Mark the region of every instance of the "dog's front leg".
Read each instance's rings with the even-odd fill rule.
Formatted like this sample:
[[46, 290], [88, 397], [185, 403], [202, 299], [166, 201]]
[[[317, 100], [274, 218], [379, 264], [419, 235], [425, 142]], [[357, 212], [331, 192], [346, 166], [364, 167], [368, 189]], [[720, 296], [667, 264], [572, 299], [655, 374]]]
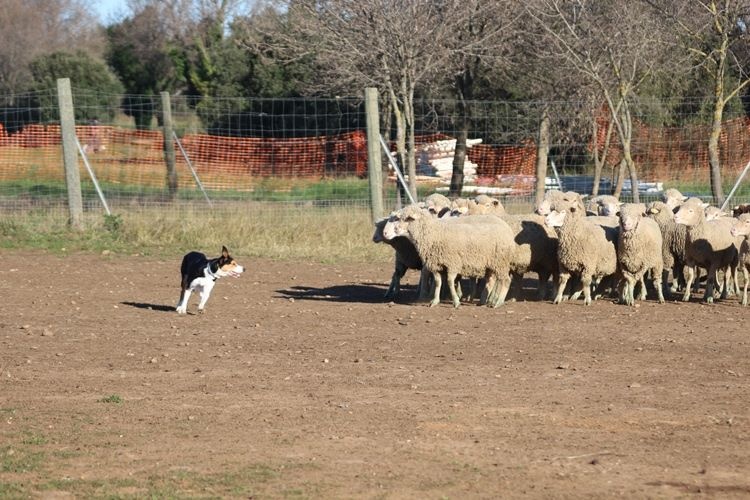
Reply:
[[203, 286], [200, 291], [200, 296], [201, 298], [198, 307], [199, 314], [203, 312], [205, 305], [211, 293], [214, 283], [213, 281], [208, 281]]

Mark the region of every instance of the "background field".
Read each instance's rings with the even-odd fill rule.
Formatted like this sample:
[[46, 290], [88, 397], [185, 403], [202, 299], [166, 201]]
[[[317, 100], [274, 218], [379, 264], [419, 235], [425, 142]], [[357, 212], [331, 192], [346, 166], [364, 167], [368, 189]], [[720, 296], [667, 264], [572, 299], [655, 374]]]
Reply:
[[[745, 322], [748, 314], [734, 299], [714, 305], [644, 302], [632, 308], [601, 301], [590, 306], [521, 301], [494, 310], [471, 305], [428, 307], [412, 304], [414, 289], [408, 286], [403, 303], [385, 303], [381, 298], [392, 269], [387, 252], [369, 262], [318, 264], [314, 259], [274, 260], [238, 253], [249, 272], [241, 278], [219, 282], [204, 314], [179, 316], [172, 310], [178, 294], [178, 256], [4, 249], [0, 287], [0, 498], [95, 498], [420, 498], [581, 497], [678, 498], [699, 494], [723, 498], [746, 498], [750, 493], [750, 414], [750, 343]], [[365, 240], [360, 246], [381, 249]]]

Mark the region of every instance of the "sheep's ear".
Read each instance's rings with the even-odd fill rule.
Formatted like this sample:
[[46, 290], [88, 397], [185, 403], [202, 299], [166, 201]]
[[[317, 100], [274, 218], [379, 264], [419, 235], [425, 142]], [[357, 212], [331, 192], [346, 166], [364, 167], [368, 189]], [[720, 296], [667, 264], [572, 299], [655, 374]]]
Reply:
[[704, 209], [710, 206], [710, 204], [708, 203], [701, 203], [701, 204]]
[[583, 194], [579, 195], [582, 200], [586, 199], [591, 195], [587, 194]]
[[492, 200], [492, 204], [495, 206], [501, 205], [500, 204], [499, 200]]
[[403, 219], [406, 222], [411, 222], [415, 220], [413, 216], [410, 215]]
[[438, 214], [438, 217], [441, 218], [447, 213], [451, 211], [451, 209], [447, 207], [443, 207]]

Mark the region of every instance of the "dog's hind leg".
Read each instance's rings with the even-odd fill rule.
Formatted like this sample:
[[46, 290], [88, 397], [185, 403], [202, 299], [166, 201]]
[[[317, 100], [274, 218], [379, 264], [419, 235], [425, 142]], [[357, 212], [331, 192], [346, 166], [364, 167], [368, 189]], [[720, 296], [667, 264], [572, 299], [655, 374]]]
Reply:
[[183, 278], [181, 285], [181, 289], [180, 298], [176, 307], [177, 314], [186, 314], [187, 310], [188, 301], [192, 291], [187, 282], [186, 284], [186, 278]]

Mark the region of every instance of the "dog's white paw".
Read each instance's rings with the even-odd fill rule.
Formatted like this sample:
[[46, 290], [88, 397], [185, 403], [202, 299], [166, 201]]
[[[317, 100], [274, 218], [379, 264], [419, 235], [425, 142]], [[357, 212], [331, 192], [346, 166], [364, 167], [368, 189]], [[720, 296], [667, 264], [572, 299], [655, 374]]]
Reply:
[[186, 314], [187, 310], [187, 308], [185, 307], [178, 307], [180, 306], [176, 307], [176, 312], [179, 314]]

